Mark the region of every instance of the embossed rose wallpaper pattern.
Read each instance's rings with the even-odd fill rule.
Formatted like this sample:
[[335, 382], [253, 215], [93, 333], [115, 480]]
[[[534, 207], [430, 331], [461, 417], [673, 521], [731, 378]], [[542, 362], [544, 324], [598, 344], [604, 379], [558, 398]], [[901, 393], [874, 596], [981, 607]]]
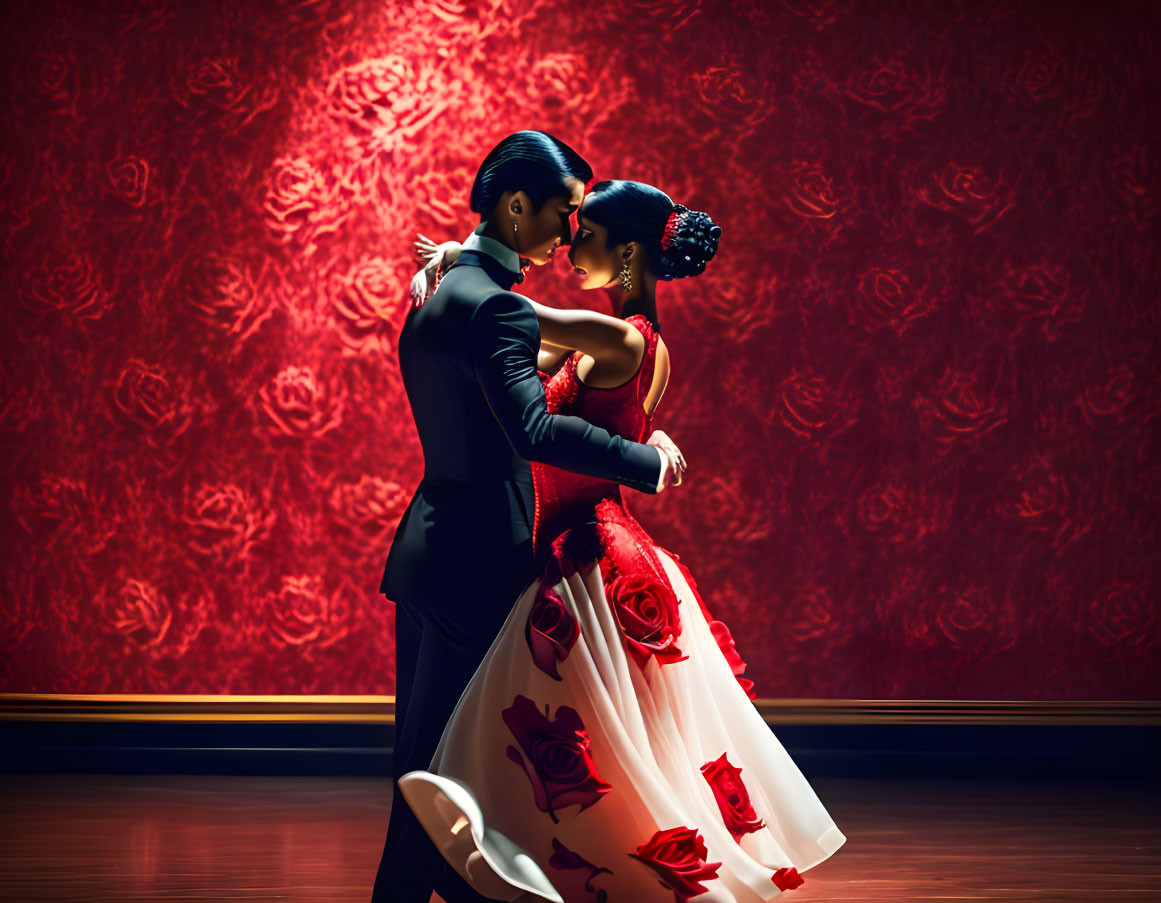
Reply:
[[[1, 685], [6, 691], [388, 693], [393, 689], [392, 611], [376, 590], [389, 541], [423, 466], [394, 357], [414, 232], [461, 238], [474, 224], [466, 200], [477, 162], [509, 130], [544, 127], [576, 145], [602, 177], [646, 179], [723, 224], [723, 247], [704, 277], [661, 285], [659, 307], [674, 374], [657, 422], [680, 442], [692, 467], [689, 484], [659, 498], [633, 497], [638, 517], [693, 570], [711, 611], [730, 624], [762, 697], [1156, 698], [1158, 694], [1158, 216], [1161, 203], [1158, 7], [1152, 3], [848, 2], [592, 2], [477, 0], [140, 3], [5, 4], [3, 189], [4, 353], [0, 362], [5, 544]], [[604, 295], [577, 292], [559, 264], [531, 274], [524, 289], [553, 304], [606, 304]]]

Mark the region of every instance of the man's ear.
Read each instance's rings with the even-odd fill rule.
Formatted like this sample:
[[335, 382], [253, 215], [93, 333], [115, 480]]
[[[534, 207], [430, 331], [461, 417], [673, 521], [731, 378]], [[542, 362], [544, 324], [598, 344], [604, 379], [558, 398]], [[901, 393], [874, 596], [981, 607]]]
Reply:
[[509, 200], [508, 207], [509, 213], [513, 215], [521, 215], [523, 212], [531, 210], [531, 205], [529, 197], [522, 189], [513, 193]]

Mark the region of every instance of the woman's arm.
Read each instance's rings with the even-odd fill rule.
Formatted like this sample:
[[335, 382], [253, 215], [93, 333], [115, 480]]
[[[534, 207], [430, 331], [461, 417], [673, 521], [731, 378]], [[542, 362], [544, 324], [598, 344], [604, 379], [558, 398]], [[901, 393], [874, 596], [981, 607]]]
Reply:
[[573, 349], [564, 348], [546, 342], [542, 339], [538, 353], [537, 369], [545, 373], [553, 374], [561, 367], [566, 359], [573, 353]]
[[427, 261], [424, 267], [413, 276], [410, 287], [410, 292], [414, 306], [421, 306], [433, 293], [440, 274], [458, 259], [462, 247], [461, 243], [452, 241], [437, 244], [431, 239], [420, 233], [418, 240], [414, 243], [418, 256]]
[[585, 375], [585, 382], [591, 385], [619, 385], [632, 377], [639, 367], [645, 352], [645, 340], [641, 332], [628, 323], [611, 316], [587, 310], [563, 310], [531, 302], [540, 326], [542, 348], [545, 343], [567, 349], [575, 349], [592, 358], [594, 363]]

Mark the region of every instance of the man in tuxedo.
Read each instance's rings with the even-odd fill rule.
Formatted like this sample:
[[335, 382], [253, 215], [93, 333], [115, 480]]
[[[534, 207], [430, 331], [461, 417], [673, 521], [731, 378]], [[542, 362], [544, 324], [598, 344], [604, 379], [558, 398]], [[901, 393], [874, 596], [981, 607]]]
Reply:
[[[569, 216], [579, 205], [592, 170], [574, 150], [544, 132], [524, 131], [508, 136], [484, 158], [472, 188], [471, 208], [482, 220], [428, 302], [411, 311], [397, 343], [401, 371], [424, 454], [425, 473], [396, 532], [380, 589], [396, 606], [396, 733], [393, 760], [393, 778], [428, 766], [451, 713], [532, 573], [533, 488], [529, 461], [539, 461], [655, 494], [680, 478], [685, 462], [667, 437], [656, 433], [648, 445], [626, 441], [575, 417], [549, 414], [536, 367], [540, 340], [538, 322], [527, 300], [509, 290], [523, 278], [521, 263], [547, 264], [558, 246], [571, 242]], [[442, 858], [396, 788], [381, 862], [371, 903], [427, 903], [434, 888], [450, 903], [484, 900]]]

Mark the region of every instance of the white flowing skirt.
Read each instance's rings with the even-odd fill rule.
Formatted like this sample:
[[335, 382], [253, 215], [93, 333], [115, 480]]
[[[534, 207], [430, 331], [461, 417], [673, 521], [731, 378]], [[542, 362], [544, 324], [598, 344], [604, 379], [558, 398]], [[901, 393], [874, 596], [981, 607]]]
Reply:
[[527, 625], [543, 586], [535, 580], [521, 595], [455, 709], [428, 770], [409, 772], [398, 785], [417, 817], [450, 864], [482, 895], [502, 900], [646, 903], [694, 898], [705, 903], [755, 903], [772, 899], [801, 881], [797, 876], [830, 856], [847, 840], [735, 678], [687, 581], [669, 554], [655, 550], [679, 606], [681, 660], [664, 662], [632, 656], [617, 614], [609, 603], [599, 563], [559, 580], [552, 588], [580, 631], [556, 666], [559, 681], [535, 661]]

